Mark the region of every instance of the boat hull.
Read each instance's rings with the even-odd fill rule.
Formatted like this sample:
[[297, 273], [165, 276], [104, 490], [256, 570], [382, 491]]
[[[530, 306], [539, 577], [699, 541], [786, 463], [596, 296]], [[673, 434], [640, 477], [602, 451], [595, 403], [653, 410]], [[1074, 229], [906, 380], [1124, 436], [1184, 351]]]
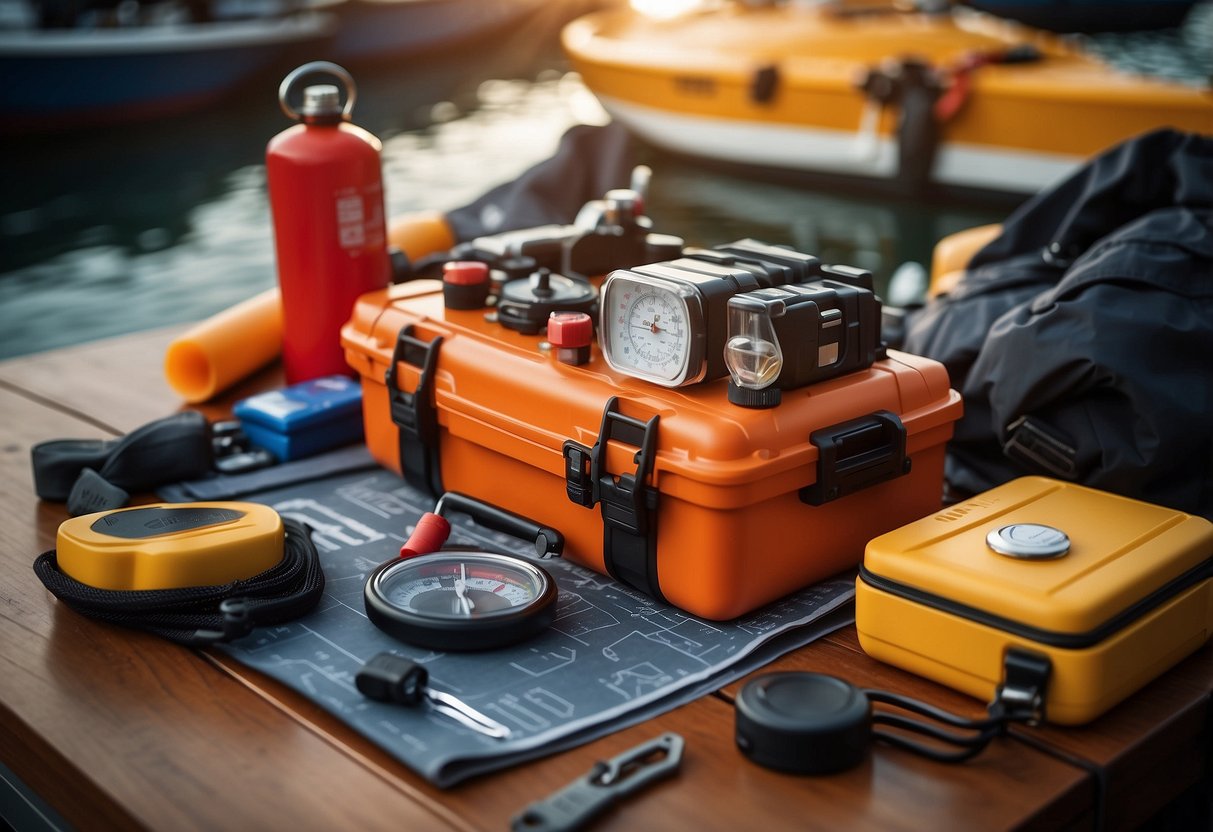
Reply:
[[334, 20], [330, 14], [307, 14], [273, 20], [207, 23], [125, 30], [51, 30], [0, 34], [0, 76], [6, 80], [0, 91], [0, 108], [5, 129], [42, 129], [134, 121], [192, 111], [228, 96], [249, 81], [324, 43], [333, 34]]
[[[1031, 194], [1065, 176], [1090, 156], [1132, 135], [1165, 126], [1196, 132], [1213, 132], [1213, 97], [1209, 90], [1121, 75], [1046, 34], [975, 15], [936, 18], [890, 12], [869, 17], [840, 18], [815, 9], [785, 6], [755, 9], [730, 8], [672, 22], [653, 22], [627, 10], [598, 13], [579, 19], [564, 29], [563, 44], [571, 62], [611, 115], [650, 143], [684, 154], [731, 163], [888, 181], [898, 177], [899, 106], [874, 104], [857, 85], [866, 72], [911, 54], [955, 83], [946, 71], [971, 54], [1030, 42], [1043, 57], [1032, 63], [983, 65], [967, 75], [969, 93], [954, 116], [939, 124], [930, 181], [936, 185]], [[768, 86], [759, 95], [763, 73]]]

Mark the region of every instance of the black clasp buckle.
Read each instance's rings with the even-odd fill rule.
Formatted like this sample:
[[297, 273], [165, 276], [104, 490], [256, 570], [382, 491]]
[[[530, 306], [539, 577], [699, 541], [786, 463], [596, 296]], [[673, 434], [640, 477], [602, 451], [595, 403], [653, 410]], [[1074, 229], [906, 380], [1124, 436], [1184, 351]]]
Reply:
[[1007, 437], [1003, 445], [1003, 453], [1009, 458], [1062, 479], [1073, 480], [1077, 477], [1077, 452], [1073, 440], [1063, 432], [1032, 416], [1021, 416], [1006, 427]]
[[[385, 379], [390, 405], [390, 417], [399, 430], [399, 448], [401, 473], [408, 483], [435, 496], [443, 492], [440, 470], [437, 413], [432, 399], [433, 380], [439, 347], [444, 339], [439, 335], [429, 342], [422, 341], [414, 336], [415, 326], [409, 323], [400, 330]], [[397, 385], [397, 364], [403, 362], [421, 369], [417, 386], [412, 393], [401, 391]]]
[[1000, 707], [1008, 719], [1025, 722], [1031, 726], [1045, 720], [1045, 706], [1048, 682], [1051, 675], [1051, 661], [1046, 655], [1011, 647], [1005, 654], [1003, 681], [996, 689], [993, 707]]
[[[598, 439], [590, 451], [590, 473], [592, 489], [592, 503], [602, 502], [603, 521], [631, 534], [643, 536], [648, 533], [649, 513], [657, 508], [657, 490], [643, 485], [652, 470], [659, 416], [655, 415], [645, 422], [619, 413], [619, 397], [611, 397], [605, 406]], [[608, 442], [615, 439], [638, 448], [634, 458], [637, 467], [634, 473], [615, 476], [606, 470], [606, 457]]]
[[817, 506], [877, 484], [909, 473], [913, 462], [906, 454], [907, 431], [897, 415], [887, 410], [880, 410], [865, 416], [811, 432], [810, 441], [819, 448], [816, 482], [799, 490], [801, 502]]
[[[587, 507], [600, 503], [603, 523], [603, 559], [606, 570], [611, 576], [659, 600], [663, 598], [658, 583], [656, 557], [656, 511], [658, 504], [658, 490], [645, 484], [653, 469], [659, 416], [655, 415], [644, 421], [624, 415], [619, 410], [619, 397], [610, 397], [604, 408], [598, 437], [591, 449], [569, 439], [563, 446], [567, 495], [572, 502]], [[607, 470], [606, 453], [611, 439], [637, 447], [634, 472], [615, 475]]]
[[591, 466], [591, 449], [572, 440], [564, 442], [562, 449], [565, 466], [566, 492], [571, 502], [589, 508], [594, 504], [593, 485]]

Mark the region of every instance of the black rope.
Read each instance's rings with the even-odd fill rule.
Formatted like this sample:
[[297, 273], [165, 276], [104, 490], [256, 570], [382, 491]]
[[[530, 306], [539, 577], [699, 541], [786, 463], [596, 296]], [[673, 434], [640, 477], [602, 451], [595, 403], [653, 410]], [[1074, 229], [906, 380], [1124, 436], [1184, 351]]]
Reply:
[[222, 585], [153, 590], [106, 590], [85, 585], [59, 570], [54, 549], [37, 557], [33, 570], [48, 590], [71, 609], [90, 618], [151, 632], [181, 645], [199, 647], [244, 637], [257, 626], [280, 623], [296, 618], [315, 608], [324, 590], [324, 577], [309, 528], [293, 519], [284, 518], [285, 537], [283, 558], [278, 564], [252, 577]]

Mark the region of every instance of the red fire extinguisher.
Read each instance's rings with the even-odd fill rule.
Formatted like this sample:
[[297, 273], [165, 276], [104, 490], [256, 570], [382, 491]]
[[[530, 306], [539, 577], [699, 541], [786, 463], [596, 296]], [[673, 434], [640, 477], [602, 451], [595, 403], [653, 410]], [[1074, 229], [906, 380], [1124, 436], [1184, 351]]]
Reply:
[[[283, 359], [287, 384], [326, 375], [350, 372], [340, 344], [340, 329], [349, 318], [355, 301], [363, 293], [385, 287], [390, 281], [379, 141], [374, 135], [348, 121], [357, 95], [353, 79], [346, 70], [330, 62], [311, 62], [292, 71], [279, 86], [279, 101], [286, 115], [300, 122], [274, 137], [267, 146], [267, 173], [284, 318]], [[297, 112], [287, 100], [292, 86], [304, 76], [322, 73], [336, 77], [345, 87], [344, 106], [337, 85], [326, 84], [305, 87], [301, 108]]]

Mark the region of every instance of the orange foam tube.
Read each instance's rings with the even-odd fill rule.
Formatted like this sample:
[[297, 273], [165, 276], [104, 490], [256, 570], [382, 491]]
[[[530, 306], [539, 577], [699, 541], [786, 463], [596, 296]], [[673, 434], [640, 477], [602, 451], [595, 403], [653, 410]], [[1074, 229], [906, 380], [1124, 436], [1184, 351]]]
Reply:
[[[169, 385], [189, 403], [200, 403], [208, 400], [275, 359], [281, 352], [283, 325], [280, 296], [277, 288], [272, 288], [202, 322], [171, 343], [165, 355], [164, 372]], [[436, 212], [425, 212], [410, 215], [393, 224], [389, 232], [389, 241], [413, 259], [451, 248], [456, 242], [443, 214]]]
[[442, 213], [434, 211], [412, 213], [391, 224], [388, 232], [389, 244], [400, 249], [412, 260], [416, 260], [439, 251], [445, 251], [453, 247], [456, 242], [453, 232]]
[[283, 327], [281, 305], [278, 288], [271, 288], [201, 322], [170, 344], [165, 355], [164, 370], [169, 385], [188, 402], [197, 403], [206, 401], [275, 359], [281, 351]]

